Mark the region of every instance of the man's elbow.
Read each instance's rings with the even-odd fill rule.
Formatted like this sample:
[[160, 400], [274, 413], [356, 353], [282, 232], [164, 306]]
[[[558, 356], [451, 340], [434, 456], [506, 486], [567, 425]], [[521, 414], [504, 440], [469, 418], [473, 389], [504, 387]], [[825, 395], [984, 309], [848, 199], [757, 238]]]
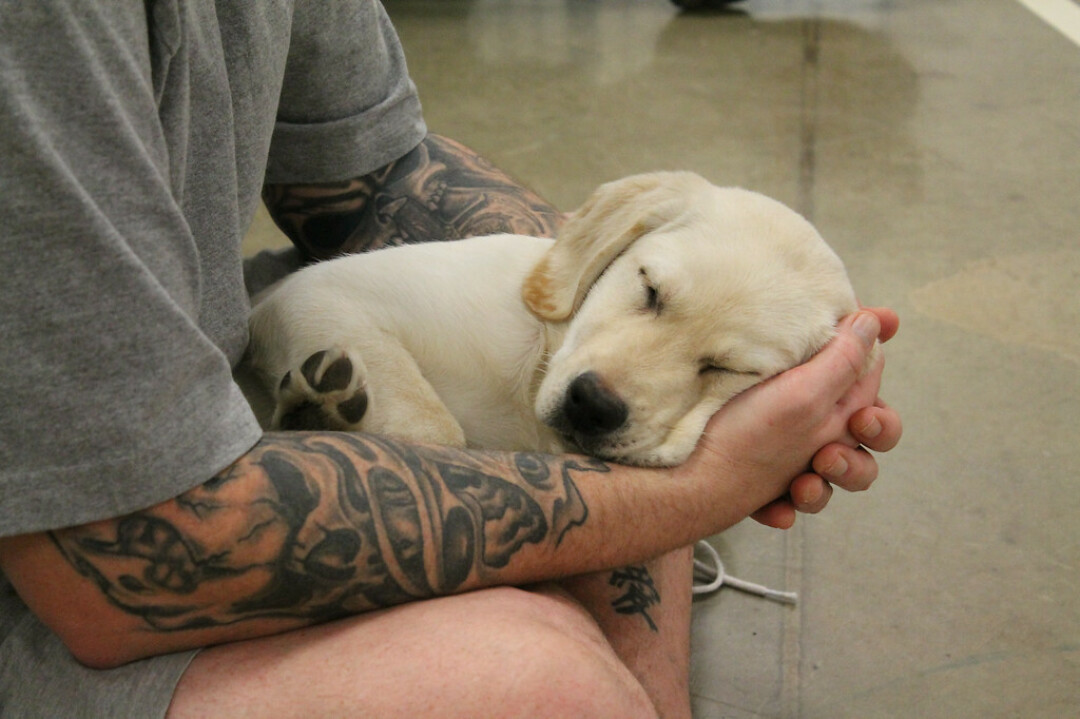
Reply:
[[149, 637], [140, 631], [134, 619], [125, 615], [109, 602], [93, 584], [78, 576], [60, 556], [46, 535], [38, 534], [0, 538], [0, 570], [35, 616], [56, 635], [78, 662], [92, 669], [113, 668], [155, 653], [148, 643]]
[[99, 670], [113, 669], [144, 657], [124, 648], [125, 641], [108, 642], [96, 639], [58, 635], [60, 639], [74, 659], [80, 664], [90, 669]]

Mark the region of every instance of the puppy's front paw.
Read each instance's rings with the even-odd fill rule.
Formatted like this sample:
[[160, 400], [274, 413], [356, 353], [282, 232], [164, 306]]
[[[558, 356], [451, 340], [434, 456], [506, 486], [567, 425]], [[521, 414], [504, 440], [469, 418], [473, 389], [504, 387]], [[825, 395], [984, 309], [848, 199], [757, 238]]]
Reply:
[[285, 430], [333, 430], [356, 431], [367, 411], [369, 401], [366, 389], [366, 371], [359, 357], [339, 348], [316, 352], [306, 359], [301, 366], [286, 373], [279, 386], [277, 403], [273, 420], [273, 427]]

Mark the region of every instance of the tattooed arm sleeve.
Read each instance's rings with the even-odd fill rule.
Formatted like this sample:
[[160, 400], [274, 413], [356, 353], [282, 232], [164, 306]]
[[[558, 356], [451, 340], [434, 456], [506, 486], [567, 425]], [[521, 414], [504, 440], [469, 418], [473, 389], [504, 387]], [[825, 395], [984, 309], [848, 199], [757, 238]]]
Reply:
[[502, 233], [553, 236], [563, 217], [549, 204], [461, 144], [436, 135], [429, 135], [418, 147], [400, 159], [371, 174], [347, 182], [305, 185], [269, 185], [264, 188], [263, 199], [276, 223], [308, 259], [320, 259], [392, 245]]
[[[48, 542], [83, 580], [75, 585], [92, 596], [75, 599], [52, 592], [39, 600], [24, 596], [36, 613], [73, 647], [92, 647], [75, 655], [94, 666], [110, 666], [147, 655], [264, 634], [428, 597], [497, 584], [536, 581], [569, 571], [599, 568], [600, 556], [557, 560], [563, 540], [586, 522], [590, 514], [577, 483], [585, 476], [608, 473], [607, 465], [582, 457], [554, 457], [528, 453], [479, 453], [436, 447], [405, 445], [383, 438], [335, 433], [272, 434], [219, 476], [175, 499], [124, 517], [48, 533]], [[96, 602], [104, 619], [91, 620]], [[10, 576], [18, 588], [19, 571]]]

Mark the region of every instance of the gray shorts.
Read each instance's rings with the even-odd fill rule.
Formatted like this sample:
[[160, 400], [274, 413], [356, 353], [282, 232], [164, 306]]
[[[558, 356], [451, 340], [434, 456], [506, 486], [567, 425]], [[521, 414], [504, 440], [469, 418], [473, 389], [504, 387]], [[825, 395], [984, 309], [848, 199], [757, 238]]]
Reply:
[[[132, 663], [113, 670], [91, 670], [76, 662], [56, 636], [23, 607], [22, 613], [0, 645], [0, 719], [150, 719], [164, 717], [179, 679], [196, 653], [192, 651], [163, 656]], [[0, 611], [11, 611], [11, 605], [4, 602]]]

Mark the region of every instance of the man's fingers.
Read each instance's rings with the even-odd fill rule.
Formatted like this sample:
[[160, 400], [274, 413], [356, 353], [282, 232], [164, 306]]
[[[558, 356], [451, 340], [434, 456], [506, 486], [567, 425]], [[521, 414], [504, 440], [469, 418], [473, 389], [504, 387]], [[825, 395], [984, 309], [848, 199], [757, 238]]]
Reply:
[[881, 326], [876, 314], [866, 311], [860, 311], [842, 322], [835, 337], [824, 349], [799, 369], [818, 374], [818, 381], [812, 384], [820, 387], [833, 397], [833, 402], [840, 400], [864, 373], [869, 356], [877, 340]]
[[903, 432], [901, 419], [898, 412], [879, 399], [874, 406], [862, 408], [854, 413], [849, 421], [849, 429], [855, 439], [870, 450], [881, 452], [890, 451], [898, 444]]
[[794, 525], [796, 517], [796, 510], [789, 499], [783, 498], [772, 502], [751, 514], [754, 520], [766, 526], [778, 529], [789, 529]]
[[868, 489], [878, 475], [878, 467], [876, 459], [869, 452], [862, 448], [853, 448], [838, 444], [831, 444], [820, 450], [815, 456], [812, 463], [813, 470], [825, 480], [848, 491], [862, 491]]
[[833, 493], [832, 486], [819, 475], [810, 473], [806, 473], [793, 480], [790, 489], [790, 497], [795, 509], [799, 512], [812, 514], [822, 511], [828, 503]]
[[787, 529], [794, 525], [798, 513], [814, 514], [823, 510], [827, 505], [833, 493], [833, 487], [818, 474], [806, 473], [799, 476], [791, 483], [789, 495], [770, 503], [751, 515], [754, 520], [769, 527]]
[[878, 338], [880, 342], [884, 343], [893, 338], [898, 331], [900, 322], [899, 317], [896, 312], [889, 308], [881, 307], [863, 307], [862, 310], [874, 313], [877, 317], [881, 326], [881, 330]]

